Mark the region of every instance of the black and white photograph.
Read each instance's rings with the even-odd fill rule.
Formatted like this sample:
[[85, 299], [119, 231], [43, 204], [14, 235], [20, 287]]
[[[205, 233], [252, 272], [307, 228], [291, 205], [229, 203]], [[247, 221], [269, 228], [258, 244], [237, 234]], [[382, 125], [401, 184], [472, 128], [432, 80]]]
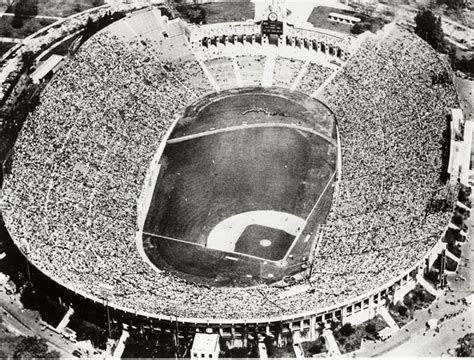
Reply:
[[409, 358], [474, 357], [474, 214], [470, 214], [474, 198], [474, 4], [471, 0], [0, 0], [0, 359], [215, 359]]

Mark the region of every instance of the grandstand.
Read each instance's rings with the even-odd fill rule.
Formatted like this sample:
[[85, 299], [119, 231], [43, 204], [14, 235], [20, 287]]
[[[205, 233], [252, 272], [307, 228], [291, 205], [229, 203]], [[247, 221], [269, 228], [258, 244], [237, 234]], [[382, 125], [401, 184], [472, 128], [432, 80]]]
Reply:
[[241, 75], [242, 81], [242, 86], [261, 86], [262, 82], [265, 64], [265, 56], [239, 56], [236, 61], [238, 65], [239, 71]]
[[274, 74], [273, 73], [274, 83], [273, 81], [274, 86], [278, 86], [287, 88], [291, 88], [297, 77], [300, 72], [304, 62], [300, 60], [296, 60], [278, 56], [275, 61]]
[[[384, 305], [384, 299], [406, 293], [439, 251], [452, 208], [431, 211], [430, 203], [445, 196], [442, 179], [443, 134], [449, 110], [460, 105], [444, 59], [410, 31], [394, 23], [379, 33], [350, 38], [329, 31], [292, 28], [274, 44], [260, 34], [260, 27], [250, 23], [189, 26], [179, 19], [169, 20], [152, 8], [130, 14], [91, 37], [56, 75], [43, 92], [41, 102], [24, 125], [14, 149], [12, 172], [4, 181], [5, 224], [13, 240], [36, 268], [58, 283], [93, 302], [102, 303], [104, 286], [114, 289], [107, 305], [116, 310], [160, 321], [175, 321], [209, 327], [216, 332], [245, 324], [277, 334], [276, 323], [308, 331], [308, 338], [314, 337], [316, 324], [332, 319], [358, 323], [374, 315], [373, 309]], [[304, 218], [306, 226], [287, 258], [288, 273], [272, 261], [281, 259], [282, 250], [269, 255], [258, 249], [267, 262], [225, 262], [228, 271], [222, 270], [222, 254], [203, 247], [206, 233], [195, 224], [208, 225], [206, 215], [222, 219], [242, 211], [261, 210], [245, 206], [253, 200], [268, 210], [284, 211]], [[274, 128], [206, 136], [192, 142], [176, 143], [178, 138], [240, 125], [257, 125], [271, 116]], [[214, 179], [214, 188], [204, 188], [206, 170], [212, 174], [212, 160], [234, 180], [239, 172], [253, 170], [221, 194], [212, 191], [227, 184], [225, 177]], [[246, 155], [263, 138], [273, 140], [269, 157]], [[242, 237], [276, 236], [288, 251], [289, 237], [253, 229]], [[146, 221], [144, 229], [139, 220], [149, 210], [145, 204], [171, 216]], [[235, 115], [253, 111], [247, 122], [236, 116], [229, 119], [219, 114], [234, 104]], [[206, 281], [191, 260], [207, 255]], [[283, 89], [271, 99], [256, 96], [273, 86]], [[307, 288], [293, 297], [286, 292], [303, 281]], [[311, 146], [318, 146], [325, 160], [311, 158]], [[171, 239], [179, 236], [198, 249], [191, 253], [182, 243]], [[241, 242], [238, 253], [253, 253], [248, 241]], [[311, 193], [292, 185], [307, 180]], [[240, 144], [235, 153], [222, 151], [232, 143]], [[313, 168], [325, 169], [318, 183]], [[234, 157], [227, 162], [216, 158], [219, 153]], [[262, 83], [267, 73], [272, 74], [270, 84]], [[318, 111], [310, 111], [309, 103], [319, 104]], [[270, 46], [276, 57], [263, 55]], [[432, 80], [443, 74], [444, 83]], [[296, 196], [298, 203], [284, 202]], [[230, 164], [239, 164], [234, 169], [224, 168]], [[217, 209], [217, 200], [227, 206]], [[290, 175], [284, 168], [293, 165]], [[187, 206], [188, 200], [200, 206]], [[320, 135], [307, 136], [309, 130]]]
[[238, 82], [235, 70], [231, 58], [225, 57], [221, 58], [218, 58], [205, 61], [204, 63], [213, 78], [216, 82], [220, 89], [224, 90], [238, 87]]

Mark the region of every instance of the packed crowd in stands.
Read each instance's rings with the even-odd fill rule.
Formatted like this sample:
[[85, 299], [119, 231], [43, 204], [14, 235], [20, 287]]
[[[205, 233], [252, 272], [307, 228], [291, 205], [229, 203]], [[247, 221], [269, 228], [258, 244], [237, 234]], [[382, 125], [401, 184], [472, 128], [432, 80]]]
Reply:
[[334, 70], [328, 67], [323, 66], [319, 64], [309, 63], [307, 70], [298, 85], [297, 90], [310, 94], [318, 89], [323, 83], [331, 74]]
[[[85, 293], [100, 296], [104, 284], [114, 288], [110, 302], [133, 310], [200, 318], [258, 318], [293, 314], [330, 305], [367, 292], [380, 286], [414, 264], [436, 243], [448, 221], [449, 213], [426, 211], [428, 200], [441, 197], [439, 177], [445, 116], [451, 107], [458, 107], [453, 83], [432, 85], [430, 75], [447, 71], [442, 60], [430, 47], [397, 25], [383, 42], [367, 40], [324, 91], [324, 97], [337, 116], [341, 137], [343, 170], [339, 196], [329, 214], [311, 278], [314, 292], [281, 298], [282, 289], [264, 285], [249, 289], [205, 287], [153, 269], [143, 260], [136, 247], [137, 205], [149, 164], [167, 129], [184, 106], [212, 88], [210, 84], [204, 85], [191, 79], [194, 73], [201, 74], [194, 65], [167, 62], [164, 54], [156, 55], [143, 39], [125, 43], [107, 30], [92, 37], [46, 88], [38, 107], [23, 128], [14, 152], [13, 175], [4, 181], [7, 205], [4, 215], [7, 227], [13, 238], [28, 254], [32, 262], [62, 284]], [[300, 89], [311, 95], [321, 83], [308, 84]]]

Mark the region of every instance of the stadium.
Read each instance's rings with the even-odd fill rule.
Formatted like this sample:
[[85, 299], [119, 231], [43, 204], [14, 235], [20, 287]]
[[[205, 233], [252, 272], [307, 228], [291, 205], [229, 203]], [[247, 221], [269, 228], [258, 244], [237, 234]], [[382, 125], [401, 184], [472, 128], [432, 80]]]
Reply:
[[[10, 236], [33, 267], [79, 299], [110, 308], [117, 322], [122, 316], [145, 319], [150, 328], [184, 326], [191, 332], [214, 332], [231, 341], [244, 342], [251, 331], [273, 334], [279, 340], [296, 331], [313, 340], [329, 319], [357, 324], [375, 316], [381, 308], [411, 291], [445, 246], [442, 240], [453, 211], [455, 187], [441, 175], [447, 171], [446, 136], [451, 110], [460, 107], [449, 66], [431, 47], [406, 28], [393, 22], [375, 34], [367, 32], [357, 36], [285, 22], [286, 11], [281, 3], [267, 9], [253, 21], [200, 25], [189, 24], [178, 18], [170, 19], [153, 6], [127, 7], [125, 16], [91, 36], [52, 78], [41, 95], [40, 102], [22, 129], [11, 157], [12, 170], [3, 183], [3, 217]], [[107, 5], [65, 20], [63, 29], [115, 9]]]

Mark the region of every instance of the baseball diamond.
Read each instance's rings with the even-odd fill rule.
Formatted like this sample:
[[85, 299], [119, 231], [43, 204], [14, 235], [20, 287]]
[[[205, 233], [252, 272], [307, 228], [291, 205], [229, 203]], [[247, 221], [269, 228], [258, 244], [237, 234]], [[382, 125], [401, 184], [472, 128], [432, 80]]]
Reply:
[[[285, 90], [245, 89], [234, 93], [205, 98], [206, 104], [196, 103], [187, 111], [184, 126], [178, 121], [175, 132], [180, 135], [172, 133], [160, 160], [160, 171], [144, 228], [144, 250], [157, 266], [195, 280], [199, 277], [201, 282], [218, 286], [231, 286], [254, 285], [260, 281], [275, 282], [300, 270], [295, 264], [303, 264], [309, 255], [317, 230], [317, 223], [306, 228], [306, 220], [325, 191], [331, 196], [333, 187], [328, 186], [336, 169], [336, 141], [327, 135], [334, 133], [327, 109], [316, 100], [299, 95], [305, 101], [297, 102], [294, 96], [285, 97]], [[271, 235], [271, 245], [263, 248], [258, 241]], [[245, 214], [253, 214], [254, 219], [249, 218], [244, 225], [238, 226]], [[317, 211], [327, 215], [331, 203], [327, 203]], [[308, 233], [312, 234], [309, 241], [303, 242]], [[250, 267], [241, 266], [241, 262], [249, 263]], [[291, 246], [296, 241], [300, 241], [300, 246]], [[222, 223], [229, 223], [222, 232]], [[313, 108], [316, 112], [308, 115]], [[320, 135], [316, 129], [323, 131]]]

